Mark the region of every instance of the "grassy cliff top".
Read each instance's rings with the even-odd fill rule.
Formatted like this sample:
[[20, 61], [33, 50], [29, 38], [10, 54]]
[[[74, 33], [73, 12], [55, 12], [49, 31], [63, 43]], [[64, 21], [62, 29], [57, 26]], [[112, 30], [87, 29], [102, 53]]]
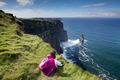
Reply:
[[20, 20], [14, 17], [10, 14], [5, 14], [5, 13], [0, 11], [0, 80], [101, 80], [101, 79], [94, 75], [88, 72], [83, 70], [74, 64], [69, 63], [64, 60], [60, 55], [57, 55], [57, 59], [64, 62], [65, 66], [59, 68], [55, 71], [53, 73], [51, 76], [52, 77], [46, 77], [41, 73], [43, 72], [39, 71], [38, 65], [40, 61], [41, 60], [50, 52], [52, 51], [52, 47], [47, 43], [43, 41], [40, 37], [33, 35], [23, 33], [20, 28], [23, 26], [20, 26], [15, 22], [19, 21], [20, 23]]

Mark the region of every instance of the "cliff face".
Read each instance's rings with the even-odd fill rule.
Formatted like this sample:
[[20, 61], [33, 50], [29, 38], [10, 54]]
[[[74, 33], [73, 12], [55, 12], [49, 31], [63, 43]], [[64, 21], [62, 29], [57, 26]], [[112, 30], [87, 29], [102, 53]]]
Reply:
[[43, 40], [49, 43], [50, 43], [50, 45], [54, 48], [60, 53], [64, 52], [63, 51], [61, 47], [60, 48], [60, 43], [64, 41], [67, 41], [68, 37], [67, 38], [67, 33], [64, 29], [63, 27], [63, 23], [58, 19], [44, 19], [40, 18], [42, 19], [22, 19], [22, 20], [24, 27], [24, 32], [27, 33], [36, 35], [40, 36]]

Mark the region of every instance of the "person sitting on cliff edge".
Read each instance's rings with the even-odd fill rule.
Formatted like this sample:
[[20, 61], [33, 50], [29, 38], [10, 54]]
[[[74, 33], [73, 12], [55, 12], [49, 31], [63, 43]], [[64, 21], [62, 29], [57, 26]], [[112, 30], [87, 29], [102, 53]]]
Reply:
[[64, 64], [59, 61], [55, 59], [56, 57], [55, 53], [57, 52], [54, 51], [52, 52], [51, 53], [47, 55], [47, 57], [43, 59], [39, 65], [39, 69], [42, 71], [45, 76], [50, 76], [53, 71], [54, 70], [58, 68], [60, 66], [64, 66]]

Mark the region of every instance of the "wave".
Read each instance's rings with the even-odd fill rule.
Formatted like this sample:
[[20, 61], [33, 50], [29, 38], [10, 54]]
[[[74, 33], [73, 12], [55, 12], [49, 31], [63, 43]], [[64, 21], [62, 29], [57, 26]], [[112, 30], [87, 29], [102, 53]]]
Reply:
[[63, 54], [62, 55], [68, 62], [73, 63], [78, 63], [79, 66], [79, 63], [81, 67], [81, 63], [85, 65], [83, 66], [89, 70], [93, 69], [91, 70], [94, 72], [98, 71], [97, 72], [97, 76], [98, 74], [99, 76], [104, 78], [106, 80], [116, 80], [118, 79], [113, 79], [108, 71], [104, 69], [96, 63], [92, 57], [94, 57], [94, 54], [92, 52], [92, 50], [91, 50], [86, 47], [88, 45], [87, 42], [89, 41], [85, 40], [84, 46], [80, 44], [82, 43], [78, 40], [80, 39], [73, 40], [69, 39], [68, 41], [64, 42], [61, 43], [61, 47], [63, 48]]
[[[64, 48], [71, 47], [77, 45], [81, 45], [81, 43], [79, 39], [74, 40], [70, 40], [70, 38], [67, 42], [63, 42], [61, 43], [61, 47]], [[85, 40], [85, 44], [87, 41], [88, 40]]]

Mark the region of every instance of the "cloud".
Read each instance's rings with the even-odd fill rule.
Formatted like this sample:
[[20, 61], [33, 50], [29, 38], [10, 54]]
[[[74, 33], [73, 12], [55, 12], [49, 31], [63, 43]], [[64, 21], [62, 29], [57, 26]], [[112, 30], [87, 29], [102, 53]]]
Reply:
[[82, 7], [86, 8], [91, 7], [98, 7], [105, 6], [107, 4], [105, 3], [95, 3], [95, 4], [83, 5]]
[[111, 16], [116, 17], [120, 17], [120, 11], [110, 10], [112, 11], [109, 10], [107, 11], [103, 11], [96, 13], [99, 15], [107, 16], [110, 17]]
[[[14, 16], [16, 16], [20, 18], [28, 18], [41, 17], [58, 17], [67, 16], [69, 15], [65, 12], [56, 11], [52, 10], [48, 10], [38, 9], [30, 9], [27, 8], [23, 9], [4, 9], [5, 12], [14, 14]], [[70, 16], [72, 16], [71, 14]]]
[[33, 9], [25, 8], [23, 9], [4, 9], [5, 12], [15, 14], [13, 15], [19, 18], [29, 18], [42, 17], [57, 17], [61, 15], [57, 13], [59, 12], [49, 10], [37, 9]]
[[40, 13], [44, 11], [40, 11], [39, 9], [39, 11], [31, 9], [4, 9], [5, 12], [14, 14], [14, 16], [16, 16], [20, 18], [30, 18], [35, 17], [39, 17], [41, 16], [39, 15], [44, 16]]
[[120, 11], [117, 11], [107, 10], [105, 11], [100, 11], [92, 12], [88, 12], [85, 14], [86, 16], [95, 17], [109, 17], [107, 18], [111, 17], [118, 18], [119, 17], [120, 19]]
[[0, 7], [3, 7], [7, 4], [5, 2], [1, 1], [0, 2]]
[[97, 11], [88, 12], [82, 11], [75, 11], [67, 10], [69, 11], [65, 10], [60, 11], [58, 10], [59, 11], [54, 10], [50, 10], [40, 9], [30, 9], [27, 8], [23, 9], [4, 9], [5, 12], [14, 14], [14, 16], [16, 16], [20, 18], [27, 18], [42, 17], [114, 17], [118, 18], [119, 17], [120, 19], [120, 10], [119, 10], [114, 11], [116, 10], [111, 10], [107, 11], [109, 10]]
[[34, 0], [16, 0], [20, 5], [24, 6], [28, 5], [32, 5]]
[[[41, 17], [76, 17], [80, 15], [81, 15], [83, 14], [79, 14], [76, 12], [71, 11], [73, 12], [70, 11], [62, 11], [50, 10], [36, 9], [29, 9], [25, 8], [27, 9], [4, 9], [5, 12], [14, 14], [14, 16], [16, 16], [20, 18], [28, 18]], [[68, 14], [69, 13], [71, 14]]]

